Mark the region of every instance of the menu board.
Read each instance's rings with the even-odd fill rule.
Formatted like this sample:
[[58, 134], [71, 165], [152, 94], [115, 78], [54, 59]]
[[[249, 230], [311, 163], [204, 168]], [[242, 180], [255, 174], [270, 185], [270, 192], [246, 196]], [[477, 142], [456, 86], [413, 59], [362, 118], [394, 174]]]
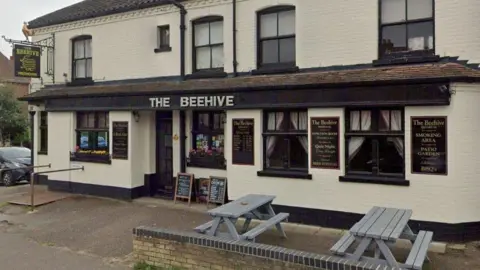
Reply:
[[208, 202], [217, 203], [221, 203], [221, 204], [225, 203], [225, 197], [227, 185], [227, 178], [221, 177], [217, 177], [211, 176], [210, 178], [209, 197]]
[[193, 174], [183, 173], [178, 173], [177, 175], [175, 192], [174, 201], [175, 203], [178, 197], [179, 198], [188, 199], [188, 202], [190, 205], [191, 201], [191, 197], [192, 187], [194, 176]]
[[340, 169], [339, 158], [339, 124], [340, 120], [339, 117], [313, 117], [310, 119], [311, 123], [310, 133], [311, 132], [310, 138], [311, 166], [312, 168], [335, 169]]
[[412, 173], [443, 175], [447, 175], [447, 116], [436, 116], [434, 117], [411, 117], [411, 124], [412, 140], [411, 144], [412, 164], [411, 163]]
[[254, 119], [253, 118], [249, 119], [232, 119], [232, 132], [233, 136], [232, 143], [232, 164], [245, 165], [254, 165]]
[[128, 159], [128, 122], [126, 121], [113, 121], [112, 124], [112, 158], [115, 159]]

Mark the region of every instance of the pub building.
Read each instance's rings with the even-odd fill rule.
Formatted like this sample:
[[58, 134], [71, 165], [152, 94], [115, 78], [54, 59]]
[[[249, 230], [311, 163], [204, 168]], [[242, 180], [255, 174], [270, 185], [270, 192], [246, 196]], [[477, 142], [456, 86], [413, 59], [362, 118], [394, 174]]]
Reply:
[[[91, 5], [88, 0], [33, 20], [29, 25], [35, 32], [33, 41], [47, 39], [54, 33], [54, 76], [48, 76], [51, 53], [42, 53], [40, 77], [31, 84], [34, 91], [20, 100], [28, 101], [33, 111], [34, 164], [51, 164], [55, 169], [81, 164], [86, 170], [51, 174], [38, 179], [52, 189], [130, 200], [144, 196], [174, 199], [178, 173], [189, 173], [197, 180], [213, 177], [226, 179], [226, 202], [250, 193], [277, 195], [274, 204], [278, 211], [291, 213], [288, 221], [333, 228], [349, 228], [374, 205], [413, 209], [412, 228], [432, 230], [436, 240], [464, 240], [480, 238], [480, 219], [478, 187], [480, 145], [475, 138], [479, 131], [480, 75], [477, 64], [462, 60], [467, 56], [480, 61], [479, 50], [466, 53], [462, 46], [452, 45], [449, 35], [457, 22], [444, 31], [442, 22], [459, 20], [458, 29], [465, 30], [465, 38], [471, 38], [463, 17], [450, 18], [434, 17], [431, 10], [423, 15], [425, 24], [437, 20], [437, 30], [407, 37], [407, 45], [371, 34], [359, 38], [348, 59], [343, 56], [350, 40], [333, 32], [319, 34], [304, 25], [315, 21], [333, 23], [316, 15], [321, 1], [303, 1], [281, 6], [266, 6], [268, 1], [185, 1], [172, 5], [159, 1], [141, 9], [138, 5], [106, 10], [93, 14], [78, 14], [74, 10]], [[371, 33], [378, 32], [380, 2], [367, 1], [366, 7], [356, 7], [356, 12], [365, 12], [365, 21], [343, 24], [343, 34], [373, 28]], [[283, 38], [280, 32], [297, 41], [293, 51], [281, 49], [275, 56], [262, 38], [277, 42]], [[343, 13], [346, 4], [340, 1], [324, 12]], [[345, 41], [332, 47], [322, 42], [327, 38]], [[148, 34], [141, 31], [146, 24], [160, 25]], [[211, 56], [218, 45], [223, 51], [222, 59]], [[275, 25], [273, 35], [265, 25], [273, 18]], [[434, 10], [446, 11], [449, 6], [438, 4]], [[159, 42], [155, 44], [154, 31], [158, 30]], [[235, 16], [222, 17], [231, 9]], [[207, 59], [202, 48], [209, 48]], [[258, 20], [246, 19], [256, 15]], [[263, 44], [254, 50], [257, 42]]]

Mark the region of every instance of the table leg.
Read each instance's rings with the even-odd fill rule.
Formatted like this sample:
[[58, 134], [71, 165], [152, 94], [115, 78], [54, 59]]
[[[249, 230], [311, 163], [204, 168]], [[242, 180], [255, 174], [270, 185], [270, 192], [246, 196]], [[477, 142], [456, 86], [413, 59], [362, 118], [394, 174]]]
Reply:
[[[281, 223], [278, 223], [275, 225], [277, 230], [281, 233], [283, 238], [287, 238], [285, 231], [284, 231], [282, 226]], [[276, 215], [271, 204], [268, 204], [267, 207], [268, 215], [269, 213], [270, 217], [274, 217]]]
[[352, 260], [357, 261], [359, 261], [365, 251], [372, 241], [372, 239], [370, 238], [363, 238], [352, 255]]
[[381, 253], [385, 259], [391, 267], [399, 267], [398, 263], [391, 252], [389, 248], [385, 243], [384, 241], [379, 239], [375, 239], [375, 241], [379, 248]]
[[217, 232], [219, 226], [222, 220], [222, 218], [220, 217], [216, 217], [215, 216], [214, 221], [211, 228], [207, 231], [207, 235], [211, 236], [215, 236]]
[[242, 234], [246, 232], [247, 232], [248, 229], [251, 221], [253, 219], [249, 218], [246, 218], [241, 231]]
[[224, 221], [230, 233], [230, 234], [234, 240], [240, 240], [240, 235], [239, 235], [235, 226], [235, 223], [237, 219], [232, 220], [225, 218]]

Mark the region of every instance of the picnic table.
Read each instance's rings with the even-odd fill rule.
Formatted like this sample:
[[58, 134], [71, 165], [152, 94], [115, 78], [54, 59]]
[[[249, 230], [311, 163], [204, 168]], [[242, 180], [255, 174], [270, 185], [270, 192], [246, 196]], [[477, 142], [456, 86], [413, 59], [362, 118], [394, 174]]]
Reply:
[[[236, 240], [246, 240], [254, 242], [256, 237], [268, 229], [275, 226], [285, 239], [286, 235], [282, 227], [281, 222], [287, 219], [289, 215], [288, 213], [280, 213], [276, 214], [273, 209], [271, 204], [275, 197], [271, 195], [249, 194], [229, 203], [208, 211], [213, 220], [195, 228], [195, 231], [206, 234], [210, 236], [220, 236]], [[240, 232], [237, 231], [235, 225], [239, 218], [244, 217], [246, 219]], [[249, 230], [249, 226], [253, 218], [254, 219], [264, 220], [264, 222]], [[226, 235], [218, 231], [221, 224], [225, 224], [228, 230]]]
[[[382, 263], [392, 267], [400, 267], [410, 269], [421, 269], [426, 258], [429, 245], [432, 241], [433, 233], [429, 231], [421, 231], [415, 235], [408, 224], [412, 214], [412, 210], [380, 207], [373, 207], [366, 215], [349, 230], [330, 250], [336, 255], [342, 256], [355, 261], [372, 261], [378, 263]], [[399, 263], [393, 255], [390, 248], [398, 239], [408, 239], [413, 245], [408, 257], [405, 263]], [[374, 257], [363, 256], [369, 247], [374, 249]], [[348, 248], [353, 247], [354, 242], [359, 243], [352, 253], [347, 253]]]

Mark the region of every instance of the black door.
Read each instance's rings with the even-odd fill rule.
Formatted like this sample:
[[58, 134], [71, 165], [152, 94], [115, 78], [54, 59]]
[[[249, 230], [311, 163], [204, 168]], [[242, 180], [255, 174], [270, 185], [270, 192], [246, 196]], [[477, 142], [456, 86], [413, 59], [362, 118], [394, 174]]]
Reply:
[[156, 164], [157, 188], [156, 192], [157, 196], [173, 198], [174, 188], [173, 171], [172, 142], [172, 116], [171, 112], [157, 112], [156, 131], [157, 136]]

